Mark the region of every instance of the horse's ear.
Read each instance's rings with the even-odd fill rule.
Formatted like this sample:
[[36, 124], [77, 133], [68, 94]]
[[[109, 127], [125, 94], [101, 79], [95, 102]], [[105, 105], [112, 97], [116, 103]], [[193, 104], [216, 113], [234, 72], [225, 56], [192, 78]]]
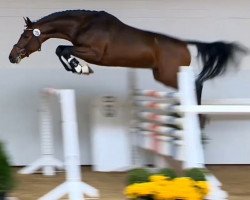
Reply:
[[26, 24], [26, 27], [31, 27], [32, 25], [32, 24], [31, 20], [27, 17], [25, 17], [27, 18], [23, 17]]

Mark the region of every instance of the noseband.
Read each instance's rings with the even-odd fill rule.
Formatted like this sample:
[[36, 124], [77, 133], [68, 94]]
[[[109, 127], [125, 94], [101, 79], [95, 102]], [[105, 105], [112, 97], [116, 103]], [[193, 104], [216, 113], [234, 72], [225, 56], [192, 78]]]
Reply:
[[[38, 51], [41, 51], [41, 43], [39, 39], [40, 34], [41, 34], [39, 29], [26, 29], [24, 30], [33, 31], [33, 37], [34, 37], [36, 38], [39, 45]], [[13, 46], [19, 49], [20, 49], [19, 57], [24, 56], [25, 56], [29, 57], [30, 53], [24, 48], [26, 47], [21, 47], [17, 44], [16, 44]]]

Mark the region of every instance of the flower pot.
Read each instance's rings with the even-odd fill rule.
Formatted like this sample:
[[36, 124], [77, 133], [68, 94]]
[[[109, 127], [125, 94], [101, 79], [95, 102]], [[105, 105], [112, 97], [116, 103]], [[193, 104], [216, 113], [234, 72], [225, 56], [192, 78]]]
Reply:
[[0, 192], [0, 200], [5, 200], [6, 194], [5, 192]]

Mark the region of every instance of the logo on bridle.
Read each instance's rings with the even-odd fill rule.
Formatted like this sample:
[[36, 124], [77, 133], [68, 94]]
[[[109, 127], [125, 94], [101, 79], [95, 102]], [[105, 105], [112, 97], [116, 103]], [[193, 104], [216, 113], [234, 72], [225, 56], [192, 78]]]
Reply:
[[41, 35], [41, 31], [40, 30], [36, 28], [36, 29], [33, 30], [33, 35], [37, 37], [39, 37]]

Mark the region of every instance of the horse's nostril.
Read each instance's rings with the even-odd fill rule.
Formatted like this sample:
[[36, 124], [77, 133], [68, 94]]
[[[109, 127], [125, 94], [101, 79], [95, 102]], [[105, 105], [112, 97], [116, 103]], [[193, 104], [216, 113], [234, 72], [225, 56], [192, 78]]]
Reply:
[[9, 56], [9, 60], [11, 63], [15, 63], [15, 59], [10, 55]]

